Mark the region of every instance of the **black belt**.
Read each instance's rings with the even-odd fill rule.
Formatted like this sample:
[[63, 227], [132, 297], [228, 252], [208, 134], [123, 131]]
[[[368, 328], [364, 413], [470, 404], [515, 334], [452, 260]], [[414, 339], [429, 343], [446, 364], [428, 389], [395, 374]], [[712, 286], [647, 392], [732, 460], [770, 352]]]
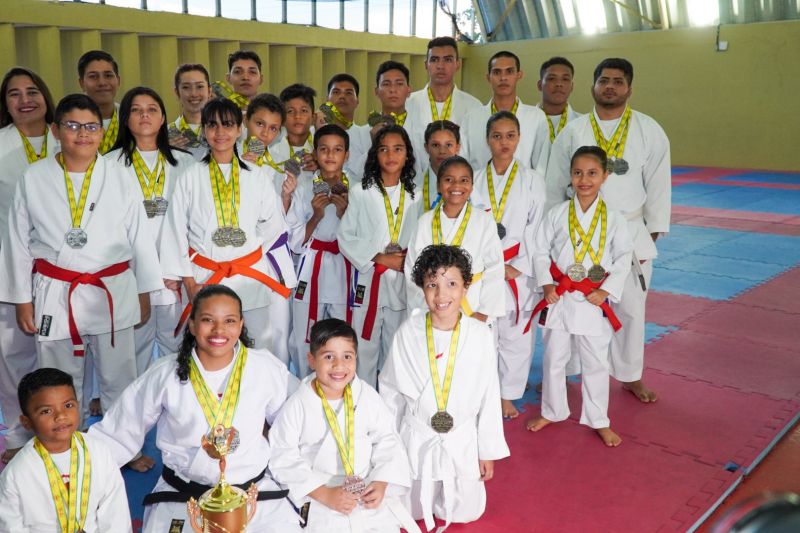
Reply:
[[[153, 504], [166, 502], [185, 503], [191, 498], [199, 499], [200, 496], [214, 487], [191, 481], [187, 482], [178, 477], [171, 468], [163, 466], [162, 477], [167, 484], [173, 488], [178, 492], [167, 491], [154, 492], [146, 495], [142, 502], [145, 507]], [[274, 500], [281, 499], [287, 497], [289, 492], [288, 490], [279, 490], [275, 491], [259, 491], [257, 501]], [[240, 484], [232, 485], [245, 491], [248, 489], [251, 484], [257, 483], [265, 476], [266, 467], [262, 472], [252, 479]]]

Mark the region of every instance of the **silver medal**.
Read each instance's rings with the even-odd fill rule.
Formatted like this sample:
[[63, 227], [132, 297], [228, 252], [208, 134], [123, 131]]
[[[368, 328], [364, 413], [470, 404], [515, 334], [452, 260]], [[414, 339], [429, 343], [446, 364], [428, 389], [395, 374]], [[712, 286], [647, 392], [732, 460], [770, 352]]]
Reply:
[[619, 175], [623, 175], [627, 173], [629, 169], [629, 164], [625, 160], [621, 158], [616, 158], [613, 163], [613, 172]]
[[88, 238], [87, 233], [83, 229], [79, 228], [72, 228], [66, 233], [65, 238], [66, 242], [70, 247], [75, 249], [79, 249], [86, 245]]
[[155, 218], [156, 214], [157, 207], [155, 201], [151, 199], [144, 199], [143, 202], [144, 209], [146, 214], [148, 218]]
[[228, 240], [229, 244], [235, 247], [240, 247], [244, 245], [247, 239], [245, 233], [240, 227], [229, 228], [229, 236]]
[[217, 246], [221, 247], [230, 246], [231, 244], [230, 234], [231, 228], [226, 226], [224, 227], [220, 227], [216, 230], [214, 232], [212, 236], [212, 242]]
[[498, 235], [501, 240], [505, 237], [506, 233], [506, 229], [503, 225], [503, 224], [498, 222], [497, 225], [497, 231]]
[[265, 153], [266, 149], [266, 145], [262, 141], [255, 137], [250, 137], [247, 143], [247, 152], [251, 152], [259, 157]]
[[169, 203], [166, 199], [160, 196], [158, 196], [153, 199], [153, 201], [155, 204], [155, 216], [165, 216]]
[[322, 179], [318, 178], [313, 180], [313, 195], [322, 194], [328, 195], [331, 191], [329, 184]]
[[581, 264], [571, 264], [567, 269], [566, 273], [570, 280], [574, 282], [579, 282], [587, 277], [587, 271], [585, 267]]
[[366, 485], [364, 481], [361, 477], [353, 475], [345, 477], [342, 487], [347, 492], [355, 495], [359, 495], [365, 491]]

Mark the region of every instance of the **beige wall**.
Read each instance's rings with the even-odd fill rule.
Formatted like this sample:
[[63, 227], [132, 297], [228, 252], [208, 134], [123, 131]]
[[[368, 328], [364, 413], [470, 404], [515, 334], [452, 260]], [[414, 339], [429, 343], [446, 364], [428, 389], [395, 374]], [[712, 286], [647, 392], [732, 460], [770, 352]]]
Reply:
[[723, 26], [720, 38], [729, 42], [729, 51], [715, 52], [715, 28], [692, 28], [511, 42], [472, 47], [464, 50], [470, 66], [463, 87], [485, 101], [490, 93], [485, 76], [487, 59], [498, 50], [508, 49], [520, 56], [525, 74], [520, 93], [527, 103], [539, 101], [536, 85], [539, 65], [553, 55], [566, 55], [576, 66], [575, 89], [571, 100], [578, 111], [585, 112], [591, 107], [590, 89], [594, 67], [605, 57], [625, 57], [634, 63], [633, 107], [652, 116], [662, 125], [671, 140], [673, 164], [789, 170], [800, 170], [800, 20]]

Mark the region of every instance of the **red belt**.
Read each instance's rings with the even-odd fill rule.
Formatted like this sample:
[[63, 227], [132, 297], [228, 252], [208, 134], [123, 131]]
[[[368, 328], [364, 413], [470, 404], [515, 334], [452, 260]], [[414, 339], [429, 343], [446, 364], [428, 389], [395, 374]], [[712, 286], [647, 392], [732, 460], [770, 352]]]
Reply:
[[114, 346], [114, 323], [113, 302], [111, 294], [101, 278], [118, 275], [129, 269], [128, 261], [121, 262], [107, 267], [94, 273], [82, 273], [69, 270], [55, 265], [43, 259], [36, 259], [34, 265], [35, 271], [45, 276], [61, 281], [70, 283], [68, 294], [68, 320], [69, 330], [74, 349], [74, 356], [80, 357], [84, 355], [84, 346], [74, 318], [71, 297], [75, 288], [81, 284], [93, 285], [105, 291], [107, 299], [111, 324], [111, 345]]
[[[579, 291], [585, 295], [589, 295], [593, 289], [599, 288], [602, 284], [604, 280], [597, 282], [592, 282], [588, 277], [578, 282], [573, 281], [559, 270], [555, 263], [551, 263], [550, 272], [553, 279], [557, 284], [556, 293], [559, 297], [566, 292], [570, 292]], [[615, 331], [618, 331], [622, 326], [612, 309], [606, 300], [599, 307], [603, 310], [607, 318]], [[538, 313], [548, 306], [546, 299], [542, 299], [535, 307], [524, 331], [526, 333], [530, 330], [533, 319]]]
[[367, 306], [367, 310], [362, 331], [362, 338], [370, 341], [377, 311], [377, 306], [379, 293], [380, 281], [383, 274], [388, 270], [387, 266], [381, 264], [375, 263], [374, 270], [371, 283], [369, 301]]
[[[510, 288], [515, 301], [516, 315], [515, 325], [519, 322], [520, 311], [519, 308], [519, 300], [518, 287], [515, 279], [514, 278], [506, 280]], [[504, 253], [504, 262], [507, 262], [518, 255], [520, 247], [520, 242], [503, 251]]]
[[[306, 342], [309, 342], [309, 334], [311, 325], [317, 321], [318, 315], [318, 278], [324, 253], [340, 254], [338, 241], [322, 241], [317, 239], [313, 239], [309, 247], [317, 252], [314, 259], [310, 284], [309, 309], [306, 338]], [[351, 264], [345, 257], [346, 279], [346, 320], [348, 324], [352, 324], [352, 310], [349, 303], [351, 284]]]
[[[189, 248], [190, 260], [196, 265], [213, 272], [203, 285], [210, 285], [217, 284], [224, 279], [239, 275], [254, 279], [266, 285], [272, 290], [285, 298], [289, 297], [292, 290], [260, 271], [252, 268], [262, 257], [262, 248], [258, 247], [250, 253], [230, 261], [217, 262], [196, 253], [195, 249]], [[190, 301], [184, 309], [174, 332], [176, 337], [191, 312], [192, 306]]]

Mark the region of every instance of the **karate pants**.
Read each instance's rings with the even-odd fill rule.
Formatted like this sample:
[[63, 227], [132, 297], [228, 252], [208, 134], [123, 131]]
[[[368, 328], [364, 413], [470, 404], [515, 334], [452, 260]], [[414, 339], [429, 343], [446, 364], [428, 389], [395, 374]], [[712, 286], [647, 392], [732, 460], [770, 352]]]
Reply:
[[439, 480], [412, 480], [411, 490], [404, 495], [403, 500], [405, 507], [410, 510], [412, 517], [416, 520], [423, 520], [423, 508], [421, 500], [423, 485], [427, 486], [433, 496], [432, 508], [434, 516], [443, 520], [448, 520], [452, 523], [465, 523], [472, 522], [480, 518], [485, 511], [486, 503], [486, 493], [484, 483], [477, 479], [463, 479], [455, 478], [453, 482], [452, 507], [452, 515], [447, 517], [443, 491], [443, 482]]
[[[115, 346], [111, 347], [111, 333], [92, 335], [83, 335], [82, 340], [87, 352], [91, 352], [99, 385], [99, 397], [104, 414], [126, 387], [136, 379], [137, 375], [133, 326], [115, 332]], [[73, 377], [77, 398], [82, 402], [84, 423], [88, 412], [88, 401], [92, 391], [84, 391], [85, 357], [77, 357], [73, 355], [74, 348], [71, 339], [37, 341], [36, 346], [40, 367], [52, 367], [60, 369]]]
[[178, 352], [183, 336], [181, 331], [175, 336], [174, 331], [184, 307], [180, 302], [166, 305], [151, 305], [151, 315], [148, 321], [140, 327], [134, 329], [137, 375], [142, 375], [147, 369], [151, 361], [154, 345], [158, 345], [159, 357]]
[[604, 334], [595, 336], [583, 335], [574, 335], [564, 330], [541, 328], [544, 347], [543, 366], [543, 381], [541, 414], [545, 419], [555, 422], [566, 420], [570, 413], [568, 404], [565, 378], [566, 366], [570, 358], [570, 353], [574, 349], [578, 355], [582, 369], [582, 402], [580, 423], [595, 429], [610, 427], [610, 422], [607, 415], [609, 392], [609, 374], [608, 349], [612, 333], [611, 325], [605, 324], [607, 330]]
[[373, 387], [377, 389], [377, 376], [389, 352], [394, 334], [406, 317], [406, 309], [395, 311], [385, 306], [378, 306], [370, 340], [365, 340], [362, 336], [363, 327], [366, 316], [367, 306], [363, 305], [353, 310], [353, 326], [357, 334], [358, 341], [357, 372], [359, 377]]
[[520, 311], [519, 321], [516, 320], [517, 316], [516, 311], [512, 311], [505, 316], [495, 320], [494, 328], [498, 353], [498, 364], [501, 398], [508, 400], [515, 400], [523, 397], [529, 374], [534, 351], [535, 337], [535, 327], [526, 334], [522, 333], [533, 311]]
[[270, 303], [267, 309], [268, 313], [268, 319], [267, 332], [268, 338], [266, 347], [282, 362], [288, 367], [290, 358], [289, 345], [291, 341], [291, 304], [290, 300], [274, 292], [270, 292]]
[[[294, 363], [298, 371], [298, 376], [301, 380], [310, 373], [307, 356], [310, 350], [310, 344], [306, 340], [310, 334], [310, 328], [313, 324], [308, 325], [308, 319], [310, 306], [307, 302], [292, 298], [293, 334], [294, 351], [296, 352]], [[317, 308], [317, 321], [329, 318], [337, 318], [342, 320], [346, 320], [346, 304], [338, 304], [318, 303]], [[359, 349], [359, 358], [361, 354]]]
[[25, 334], [17, 327], [15, 305], [7, 303], [0, 303], [0, 407], [5, 425], [9, 428], [5, 438], [6, 448], [20, 448], [33, 436], [18, 422], [21, 411], [18, 400], [17, 389], [20, 381], [23, 376], [37, 368], [36, 344], [34, 335]]
[[[620, 303], [611, 303], [612, 308], [622, 325], [622, 329], [612, 336], [610, 348], [610, 374], [620, 382], [633, 382], [641, 379], [644, 365], [645, 321], [645, 310], [647, 291], [643, 291], [638, 277], [632, 270], [626, 280]], [[653, 263], [651, 259], [641, 265], [647, 287], [650, 287], [653, 271]]]

